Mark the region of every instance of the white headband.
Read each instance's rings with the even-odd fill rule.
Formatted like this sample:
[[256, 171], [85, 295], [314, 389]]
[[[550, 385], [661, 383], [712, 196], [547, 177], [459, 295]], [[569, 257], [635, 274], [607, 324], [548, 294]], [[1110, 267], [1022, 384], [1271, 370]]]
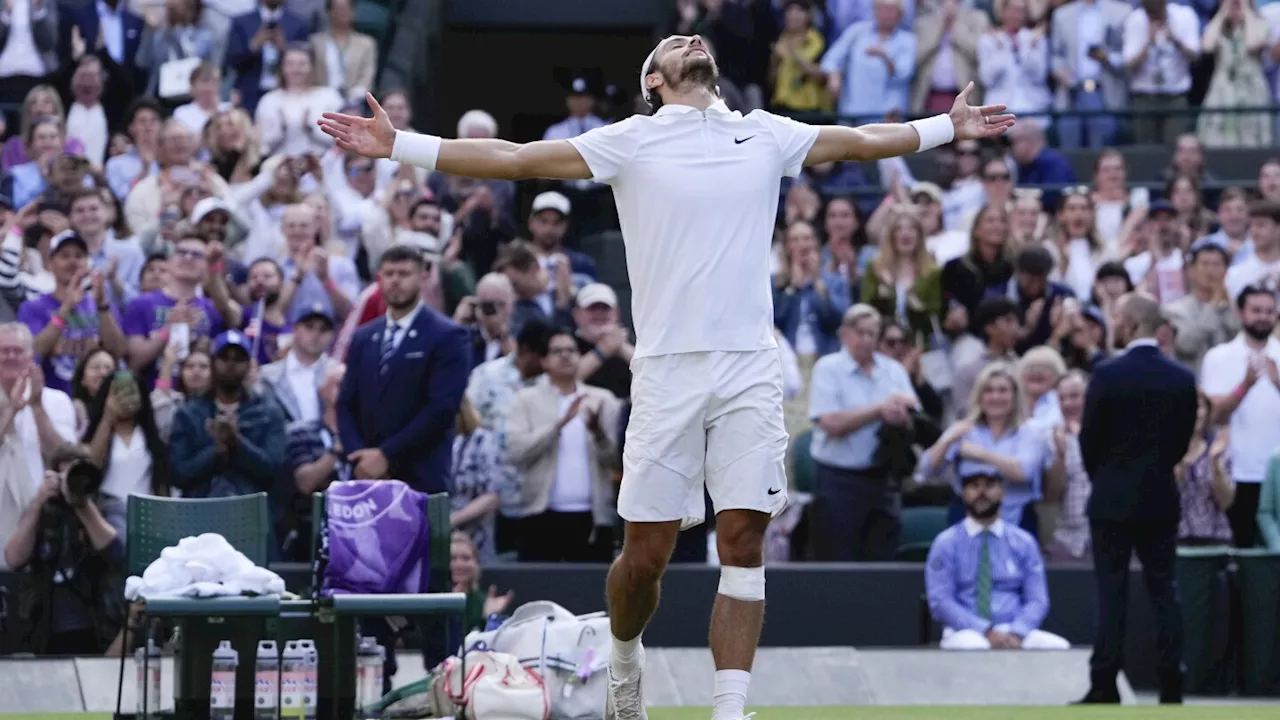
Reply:
[[652, 90], [648, 88], [645, 83], [649, 67], [653, 62], [658, 51], [672, 37], [668, 37], [658, 43], [648, 56], [642, 65], [640, 73], [640, 87], [642, 96], [649, 105], [653, 106], [652, 94]]

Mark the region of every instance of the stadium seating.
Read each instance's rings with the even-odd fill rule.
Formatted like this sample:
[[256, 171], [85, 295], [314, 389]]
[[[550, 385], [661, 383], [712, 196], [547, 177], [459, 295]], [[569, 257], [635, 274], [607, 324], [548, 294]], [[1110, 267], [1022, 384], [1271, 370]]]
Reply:
[[812, 430], [807, 430], [795, 439], [792, 448], [792, 468], [793, 472], [792, 485], [797, 492], [813, 493], [815, 466], [810, 450], [812, 438]]
[[947, 520], [948, 509], [944, 507], [922, 506], [903, 508], [901, 515], [901, 532], [899, 546], [895, 559], [900, 562], [921, 562], [925, 560], [934, 538], [948, 526]]

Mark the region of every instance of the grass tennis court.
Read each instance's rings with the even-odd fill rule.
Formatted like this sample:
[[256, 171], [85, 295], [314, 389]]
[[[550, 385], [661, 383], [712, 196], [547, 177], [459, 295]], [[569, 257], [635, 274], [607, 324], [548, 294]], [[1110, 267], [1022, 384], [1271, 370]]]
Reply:
[[[932, 706], [908, 707], [847, 706], [843, 707], [800, 707], [747, 709], [757, 713], [755, 720], [1171, 720], [1275, 720], [1279, 714], [1276, 706], [1199, 706], [1182, 707], [1136, 706], [1101, 708], [1087, 707], [954, 707]], [[649, 713], [650, 720], [707, 720], [710, 716], [710, 708], [650, 708]], [[82, 713], [78, 714], [0, 714], [0, 720], [110, 720], [110, 714]]]

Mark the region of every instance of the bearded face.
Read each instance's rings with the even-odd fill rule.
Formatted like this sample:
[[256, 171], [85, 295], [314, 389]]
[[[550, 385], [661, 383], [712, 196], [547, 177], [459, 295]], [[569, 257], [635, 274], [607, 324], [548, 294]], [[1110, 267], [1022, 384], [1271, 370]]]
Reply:
[[704, 87], [716, 94], [719, 74], [718, 68], [712, 55], [710, 46], [699, 36], [675, 36], [665, 41], [660, 48], [654, 64], [657, 73], [661, 75], [665, 87], [671, 92], [682, 93], [698, 87]]

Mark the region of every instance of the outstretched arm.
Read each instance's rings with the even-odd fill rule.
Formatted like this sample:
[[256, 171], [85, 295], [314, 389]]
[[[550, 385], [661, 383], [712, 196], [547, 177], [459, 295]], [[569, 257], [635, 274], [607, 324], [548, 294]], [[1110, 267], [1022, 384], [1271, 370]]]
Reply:
[[1014, 125], [1014, 115], [1004, 114], [1005, 105], [971, 106], [967, 101], [975, 86], [971, 82], [957, 97], [950, 113], [907, 123], [872, 124], [859, 127], [833, 126], [821, 126], [817, 138], [804, 161], [805, 166], [834, 162], [879, 160], [931, 149], [955, 140], [998, 137]]
[[516, 180], [535, 178], [562, 179], [592, 179], [592, 173], [583, 157], [567, 140], [556, 140], [518, 144], [498, 139], [443, 139], [394, 129], [385, 111], [370, 93], [366, 98], [374, 113], [373, 118], [364, 118], [326, 111], [318, 122], [324, 132], [334, 138], [339, 149], [372, 158], [388, 158], [419, 167], [473, 178]]

